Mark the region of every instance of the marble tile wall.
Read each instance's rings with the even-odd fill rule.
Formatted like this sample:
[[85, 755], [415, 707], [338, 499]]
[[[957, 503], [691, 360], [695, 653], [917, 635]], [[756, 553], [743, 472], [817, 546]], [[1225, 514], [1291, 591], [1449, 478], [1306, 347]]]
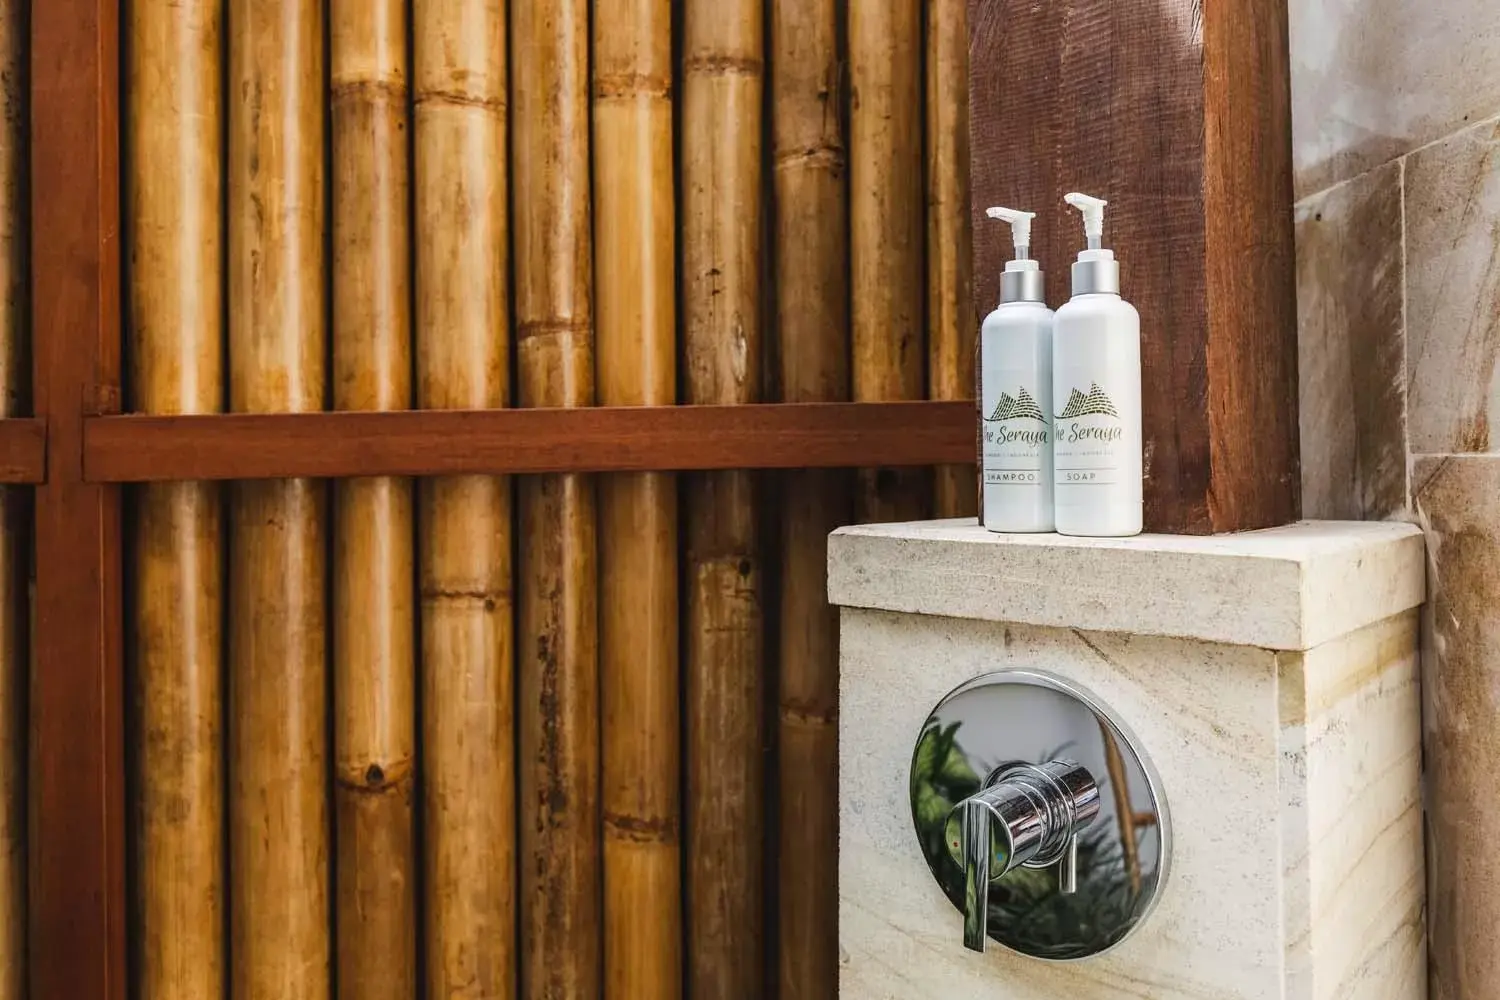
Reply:
[[1500, 951], [1495, 942], [1500, 913], [1500, 807], [1493, 789], [1500, 764], [1500, 458], [1475, 455], [1421, 457], [1414, 464], [1413, 486], [1417, 515], [1427, 531], [1430, 593], [1424, 616], [1423, 718], [1426, 759], [1431, 1000], [1462, 1000], [1500, 996]]
[[1500, 815], [1489, 784], [1500, 770], [1500, 145], [1500, 2], [1484, 0], [1290, 0], [1294, 163], [1297, 203], [1300, 387], [1304, 509], [1308, 517], [1404, 518], [1421, 522], [1428, 535], [1430, 604], [1423, 631], [1431, 995], [1434, 1000], [1492, 1000], [1500, 995], [1500, 950], [1493, 945], [1500, 914]]

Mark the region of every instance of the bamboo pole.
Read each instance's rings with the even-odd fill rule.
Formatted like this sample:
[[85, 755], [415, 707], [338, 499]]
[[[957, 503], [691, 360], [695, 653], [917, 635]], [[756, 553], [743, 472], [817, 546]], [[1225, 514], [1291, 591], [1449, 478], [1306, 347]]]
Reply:
[[[27, 986], [26, 935], [26, 785], [27, 753], [26, 684], [29, 662], [28, 554], [30, 546], [27, 488], [0, 487], [0, 1000], [25, 1000]], [[0, 0], [0, 185], [0, 416], [25, 415], [29, 410], [30, 373], [27, 346], [26, 172], [27, 148], [24, 126], [29, 95], [25, 77], [26, 5], [22, 0]]]
[[[604, 991], [607, 998], [681, 997], [681, 933], [677, 512], [676, 480], [668, 473], [606, 476], [600, 480], [600, 626], [602, 745]], [[675, 216], [673, 176], [671, 5], [660, 0], [598, 0], [594, 14], [593, 126], [599, 402], [605, 405], [669, 405], [675, 402]]]
[[[932, 399], [976, 399], [975, 360], [977, 322], [973, 299], [972, 264], [972, 223], [969, 180], [968, 60], [968, 0], [930, 0], [925, 4], [926, 30], [925, 96], [926, 116], [928, 396]], [[980, 487], [972, 464], [938, 467], [934, 483], [934, 509], [939, 517], [976, 516]]]
[[[851, 77], [850, 156], [850, 197], [854, 397], [858, 402], [923, 399], [923, 266], [921, 28], [920, 0], [855, 1], [848, 4], [848, 40]], [[864, 521], [899, 521], [921, 518], [926, 508], [928, 475], [913, 469], [871, 469], [861, 470], [857, 512]]]
[[[535, 998], [598, 996], [601, 988], [600, 818], [595, 486], [591, 476], [572, 474], [523, 478], [519, 486], [521, 579], [518, 650], [520, 713], [520, 802], [522, 995]], [[517, 3], [512, 9], [514, 71], [512, 140], [518, 384], [520, 406], [589, 406], [595, 402], [592, 297], [588, 92], [589, 4], [584, 0], [562, 0], [554, 4]]]
[[[288, 480], [236, 483], [231, 494], [229, 589], [231, 995], [245, 1000], [326, 998], [330, 995], [329, 856], [325, 673], [325, 489], [319, 481]], [[315, 411], [324, 404], [323, 8], [320, 3], [291, 0], [258, 0], [229, 7], [229, 329], [230, 407], [237, 412]]]
[[[508, 477], [475, 475], [423, 480], [420, 510], [426, 995], [461, 1000], [515, 995], [515, 819], [511, 490]], [[498, 408], [509, 405], [506, 24], [503, 0], [416, 0], [413, 6], [414, 170], [418, 406], [437, 409]]]
[[[842, 470], [805, 470], [783, 476], [780, 548], [778, 946], [780, 1000], [824, 1000], [837, 994], [837, 764], [838, 616], [826, 599], [826, 536], [852, 517], [851, 476]], [[788, 402], [848, 400], [850, 389], [846, 157], [837, 0], [774, 0], [771, 11], [772, 127], [775, 202], [776, 312], [782, 396]]]
[[[137, 494], [132, 572], [135, 598], [133, 702], [136, 985], [141, 996], [205, 998], [222, 995], [224, 962], [221, 508], [221, 491], [215, 483], [186, 482], [144, 485]], [[132, 408], [147, 413], [214, 413], [222, 408], [221, 91], [221, 5], [215, 0], [180, 5], [132, 4], [128, 23], [126, 212], [130, 259], [130, 400]]]
[[[692, 475], [687, 481], [688, 533], [686, 650], [688, 993], [695, 997], [745, 998], [763, 995], [763, 843], [764, 832], [762, 580], [752, 473], [735, 471]], [[690, 0], [685, 9], [683, 57], [682, 190], [686, 390], [689, 403], [758, 403], [761, 391], [763, 14], [760, 0]]]
[[[407, 1000], [416, 994], [413, 805], [415, 739], [412, 485], [409, 478], [354, 478], [335, 484], [333, 662], [336, 843], [337, 963], [339, 995], [354, 1000]], [[408, 234], [406, 11], [403, 0], [333, 0], [330, 10], [333, 265], [333, 406], [342, 410], [405, 410], [410, 404], [410, 301]]]

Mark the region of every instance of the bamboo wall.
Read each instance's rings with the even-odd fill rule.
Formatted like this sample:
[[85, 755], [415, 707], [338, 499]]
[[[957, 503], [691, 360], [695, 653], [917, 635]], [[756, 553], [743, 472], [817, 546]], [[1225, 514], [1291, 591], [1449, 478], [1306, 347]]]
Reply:
[[[973, 514], [974, 470], [967, 468], [624, 474], [159, 484], [132, 492], [129, 565], [132, 977], [142, 998], [607, 997], [825, 1000], [836, 992], [837, 619], [824, 601], [825, 534], [849, 520]], [[486, 0], [135, 0], [124, 5], [128, 409], [156, 413], [715, 404], [971, 397], [975, 316], [970, 296], [965, 0], [568, 0], [547, 5]], [[15, 535], [0, 536], [0, 655], [9, 666], [23, 649]], [[0, 970], [19, 933], [16, 869], [0, 851]], [[0, 686], [0, 793], [15, 789], [14, 686]], [[16, 324], [0, 315], [0, 375], [9, 400]], [[0, 277], [19, 273], [13, 243], [0, 238]], [[15, 164], [0, 154], [0, 196], [13, 190]]]

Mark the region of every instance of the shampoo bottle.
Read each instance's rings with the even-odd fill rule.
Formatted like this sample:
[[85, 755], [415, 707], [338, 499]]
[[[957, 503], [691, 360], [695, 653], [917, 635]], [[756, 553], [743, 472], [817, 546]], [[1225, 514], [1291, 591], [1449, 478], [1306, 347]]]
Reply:
[[1111, 251], [1102, 247], [1104, 200], [1071, 192], [1064, 199], [1083, 214], [1087, 244], [1072, 267], [1072, 298], [1057, 311], [1054, 337], [1053, 378], [1055, 414], [1055, 514], [1057, 531], [1065, 535], [1111, 537], [1139, 534], [1143, 523], [1141, 372], [1139, 317], [1136, 309], [1120, 297], [1119, 266]]
[[1051, 428], [1053, 312], [1043, 302], [1044, 279], [1037, 262], [1029, 259], [1030, 225], [1034, 213], [991, 207], [986, 214], [1011, 225], [1015, 255], [1002, 272], [1000, 303], [984, 320], [981, 333], [981, 393], [983, 492], [983, 523], [989, 530], [999, 532], [1048, 532], [1054, 529]]

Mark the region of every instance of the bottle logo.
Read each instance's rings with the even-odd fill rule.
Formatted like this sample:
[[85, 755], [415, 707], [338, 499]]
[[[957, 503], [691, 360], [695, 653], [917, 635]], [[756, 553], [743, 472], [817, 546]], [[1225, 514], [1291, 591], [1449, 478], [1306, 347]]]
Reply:
[[1016, 419], [1031, 419], [1045, 424], [1047, 420], [1041, 409], [1023, 385], [1014, 397], [1007, 393], [1002, 393], [992, 413], [987, 419], [992, 422]]
[[[1048, 443], [1047, 418], [1033, 397], [1024, 386], [1019, 386], [1015, 396], [1003, 391], [986, 422], [997, 426], [985, 428], [984, 437], [987, 442], [1001, 445], [1018, 444], [1036, 447]], [[1020, 426], [1003, 426], [1006, 422], [1019, 420], [1038, 423], [1042, 427]]]
[[994, 485], [1035, 485], [1046, 480], [1043, 468], [1043, 450], [1048, 444], [1050, 434], [1047, 415], [1024, 385], [1018, 385], [1016, 393], [1002, 392], [996, 404], [984, 420], [983, 435], [985, 446], [984, 483]]
[[1117, 482], [1120, 457], [1116, 451], [1125, 438], [1125, 429], [1116, 406], [1097, 382], [1091, 381], [1087, 393], [1074, 386], [1061, 413], [1057, 414], [1057, 461], [1055, 467], [1055, 482], [1060, 485], [1109, 485]]
[[1069, 400], [1062, 413], [1057, 415], [1057, 419], [1070, 419], [1091, 415], [1105, 415], [1118, 418], [1118, 412], [1107, 395], [1095, 381], [1086, 395], [1076, 388], [1072, 390]]

